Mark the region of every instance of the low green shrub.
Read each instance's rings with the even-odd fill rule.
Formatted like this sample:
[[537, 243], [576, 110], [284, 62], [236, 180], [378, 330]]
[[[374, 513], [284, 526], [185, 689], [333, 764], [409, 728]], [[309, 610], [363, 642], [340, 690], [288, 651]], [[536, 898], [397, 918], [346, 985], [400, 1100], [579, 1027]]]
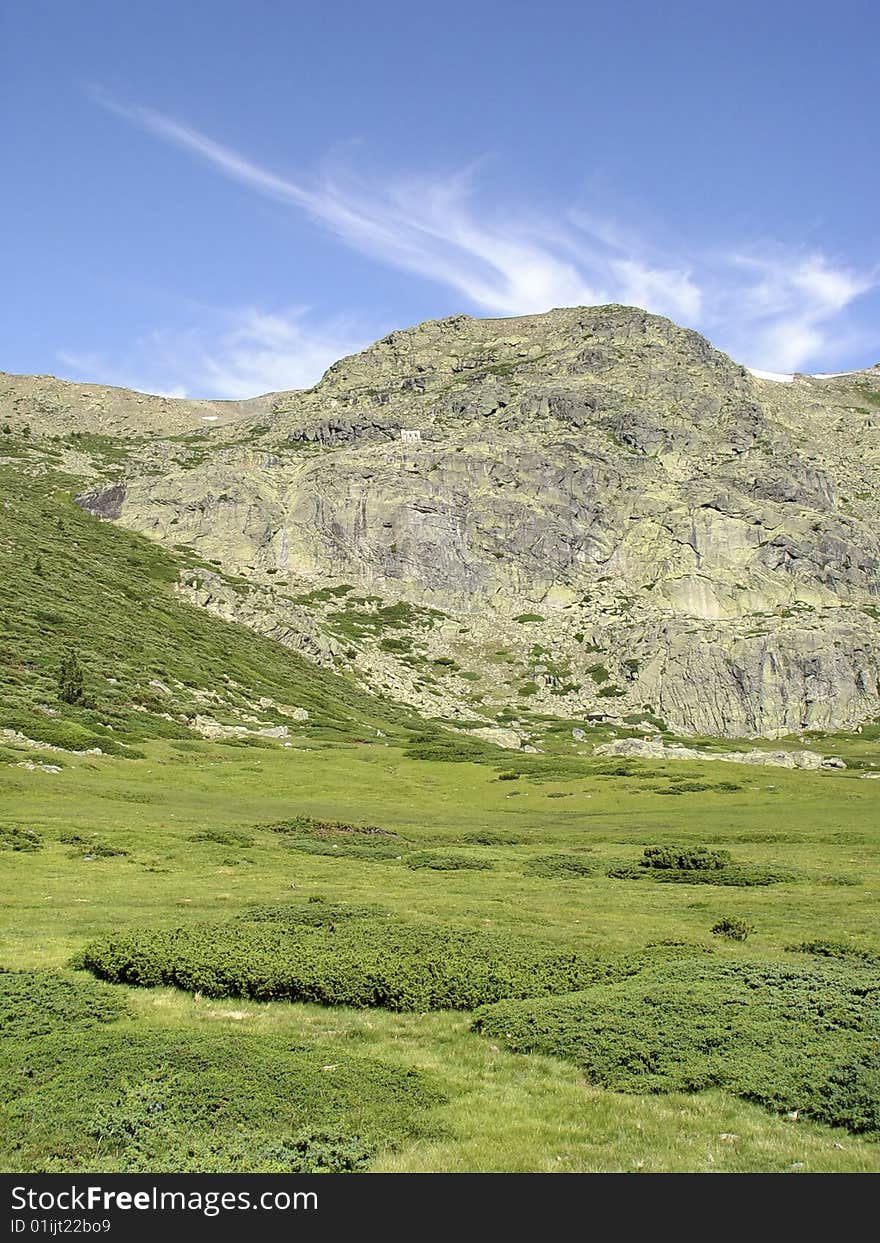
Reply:
[[413, 639], [408, 636], [398, 638], [392, 637], [385, 637], [380, 640], [379, 646], [381, 650], [391, 652], [410, 652], [413, 645]]
[[357, 825], [339, 821], [318, 819], [305, 815], [298, 815], [289, 819], [265, 825], [255, 826], [280, 834], [310, 838], [348, 837], [352, 836], [396, 838], [397, 834], [373, 825]]
[[798, 875], [790, 870], [749, 865], [731, 865], [716, 869], [657, 869], [645, 868], [641, 863], [617, 862], [607, 868], [606, 875], [612, 879], [635, 880], [648, 880], [657, 883], [692, 885], [708, 885], [726, 887], [758, 887], [795, 881], [799, 879]]
[[706, 791], [715, 788], [709, 783], [695, 781], [684, 780], [676, 782], [668, 788], [656, 788], [655, 793], [662, 795], [682, 795], [686, 793]]
[[718, 870], [693, 870], [689, 869], [649, 872], [650, 879], [656, 882], [694, 885], [699, 884], [745, 888], [787, 883], [800, 879], [797, 873], [787, 869], [749, 865], [730, 865]]
[[126, 850], [93, 840], [89, 840], [68, 853], [68, 857], [88, 860], [100, 858], [125, 857], [130, 853]]
[[519, 1053], [535, 1052], [576, 1062], [593, 1083], [618, 1091], [642, 1093], [696, 1091], [715, 1086], [778, 1111], [792, 1111], [861, 1133], [880, 1136], [880, 1060], [876, 1051], [880, 1023], [880, 972], [865, 973], [865, 967], [833, 962], [791, 966], [767, 962], [736, 962], [697, 956], [655, 962], [633, 977], [559, 997], [502, 1002], [477, 1011], [474, 1028]]
[[526, 997], [570, 991], [603, 978], [615, 978], [636, 969], [629, 960], [592, 958], [561, 951], [540, 942], [467, 929], [412, 924], [374, 917], [347, 919], [310, 926], [271, 920], [196, 925], [175, 929], [147, 929], [94, 941], [75, 959], [75, 964], [110, 982], [144, 986], [169, 985], [211, 997], [237, 996], [407, 1011], [469, 1008], [505, 997]]
[[[618, 761], [609, 761], [591, 765], [588, 770], [590, 774], [601, 777], [637, 777], [646, 775], [645, 770], [639, 770], [632, 760], [623, 759]], [[665, 774], [650, 772], [650, 776], [662, 776]]]
[[460, 840], [464, 844], [472, 845], [497, 846], [519, 845], [526, 841], [526, 838], [513, 832], [509, 832], [484, 829], [463, 834]]
[[307, 839], [292, 838], [283, 843], [287, 848], [305, 854], [342, 858], [352, 858], [369, 861], [381, 862], [401, 858], [405, 848], [401, 842], [389, 842], [381, 838], [366, 838], [359, 840], [332, 841], [325, 839]]
[[429, 1075], [356, 1054], [349, 1047], [289, 1041], [273, 1033], [139, 1029], [128, 1024], [119, 1027], [60, 1033], [5, 1043], [0, 1072], [0, 1097], [6, 1124], [0, 1139], [0, 1161], [4, 1169], [167, 1173], [224, 1173], [251, 1172], [297, 1173], [348, 1172], [363, 1169], [374, 1153], [431, 1133], [426, 1111], [444, 1098]]
[[46, 971], [12, 971], [0, 968], [0, 1038], [26, 1039], [66, 1029], [83, 1030], [119, 1019], [129, 1013], [125, 994], [95, 980]]
[[[186, 1172], [223, 1172], [243, 1166], [250, 1170], [304, 1174], [356, 1172], [365, 1168], [378, 1146], [356, 1133], [347, 1133], [338, 1127], [306, 1125], [289, 1137], [271, 1138], [267, 1135], [249, 1136], [247, 1141], [233, 1130], [230, 1137], [221, 1137], [205, 1125], [204, 1118], [184, 1111], [180, 1079], [164, 1067], [133, 1085], [124, 1082], [116, 1098], [98, 1105], [87, 1132], [102, 1149], [115, 1150], [126, 1169], [152, 1171], [158, 1159], [162, 1170], [182, 1168]], [[168, 1167], [168, 1156], [177, 1153], [178, 1165]]]
[[378, 906], [350, 903], [330, 902], [313, 895], [307, 903], [275, 904], [256, 904], [245, 909], [237, 918], [238, 922], [253, 923], [273, 923], [292, 928], [303, 926], [319, 927], [333, 925], [344, 919], [376, 918], [387, 914]]
[[560, 853], [536, 857], [527, 861], [523, 868], [524, 874], [549, 879], [575, 879], [595, 874], [598, 869], [597, 863], [577, 855]]
[[277, 747], [277, 742], [257, 735], [244, 735], [218, 739], [216, 745], [232, 748], [273, 749]]
[[614, 861], [606, 870], [606, 875], [613, 879], [636, 880], [647, 878], [654, 882], [692, 885], [701, 884], [735, 887], [763, 886], [794, 881], [799, 878], [797, 873], [787, 869], [746, 864], [734, 864], [727, 850], [714, 850], [704, 846], [667, 845], [646, 847], [641, 859], [636, 862]]
[[78, 722], [62, 719], [46, 717], [40, 714], [19, 712], [14, 714], [3, 713], [2, 724], [17, 731], [33, 741], [59, 747], [65, 750], [82, 752], [100, 745], [102, 751], [109, 740], [96, 737], [94, 733]]
[[645, 847], [640, 866], [647, 868], [669, 870], [711, 870], [724, 868], [731, 860], [730, 852], [713, 850], [705, 846], [692, 847], [670, 845]]
[[637, 863], [625, 862], [616, 862], [607, 868], [606, 872], [606, 876], [613, 879], [638, 880], [644, 879], [648, 873]]
[[819, 1088], [812, 1093], [808, 1107], [809, 1115], [817, 1121], [846, 1128], [850, 1132], [875, 1138], [880, 1136], [880, 1055], [875, 1044], [874, 1048], [842, 1062], [832, 1068]]
[[455, 871], [462, 870], [490, 870], [494, 867], [490, 860], [453, 853], [445, 853], [430, 851], [417, 851], [408, 855], [405, 861], [408, 868], [415, 870]]
[[850, 942], [830, 939], [817, 939], [783, 947], [789, 952], [803, 953], [823, 957], [849, 960], [861, 962], [871, 966], [880, 967], [880, 955], [867, 949], [854, 945]]
[[711, 930], [713, 935], [740, 942], [745, 942], [754, 928], [743, 919], [736, 917], [724, 917], [715, 923]]
[[574, 756], [568, 757], [556, 755], [532, 754], [512, 755], [509, 750], [503, 758], [494, 756], [490, 759], [504, 771], [517, 773], [522, 777], [537, 783], [559, 782], [569, 780], [581, 780], [592, 771], [587, 768], [583, 759]]
[[229, 847], [250, 847], [254, 845], [254, 839], [251, 835], [230, 830], [206, 830], [190, 836], [188, 840], [194, 843], [208, 843], [221, 845]]
[[32, 853], [42, 849], [42, 842], [39, 834], [32, 830], [22, 828], [15, 826], [0, 826], [0, 850]]
[[291, 1156], [287, 1157], [291, 1171], [304, 1174], [327, 1173], [349, 1173], [363, 1170], [375, 1153], [376, 1146], [358, 1135], [348, 1134], [338, 1129], [306, 1127], [299, 1131], [285, 1146]]
[[417, 741], [405, 750], [404, 755], [408, 758], [416, 760], [462, 763], [466, 762], [481, 763], [494, 758], [494, 749], [470, 739], [444, 738], [433, 738], [429, 741], [421, 742]]

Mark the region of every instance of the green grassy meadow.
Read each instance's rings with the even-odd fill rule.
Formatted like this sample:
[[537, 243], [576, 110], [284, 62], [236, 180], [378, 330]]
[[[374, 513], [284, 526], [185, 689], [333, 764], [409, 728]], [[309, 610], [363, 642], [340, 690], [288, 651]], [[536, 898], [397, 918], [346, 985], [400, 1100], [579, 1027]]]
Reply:
[[[216, 571], [186, 549], [171, 552], [82, 512], [71, 499], [81, 482], [61, 473], [59, 445], [3, 435], [8, 464], [0, 468], [0, 1167], [6, 1171], [880, 1171], [880, 924], [880, 789], [864, 776], [880, 766], [880, 727], [807, 741], [846, 760], [846, 770], [811, 772], [713, 762], [670, 763], [593, 759], [584, 746], [610, 737], [605, 725], [532, 717], [542, 754], [506, 752], [376, 697], [275, 642], [190, 606], [174, 591], [181, 572]], [[59, 663], [74, 648], [83, 667], [83, 694], [70, 703], [59, 695]], [[200, 714], [233, 734], [207, 741], [191, 728]], [[254, 736], [258, 727], [288, 729], [284, 739]], [[802, 738], [765, 745], [801, 748]]]
[[[664, 766], [664, 778], [638, 776], [649, 767], [634, 762], [623, 775], [603, 773], [595, 761], [566, 759], [564, 779], [554, 778], [555, 757], [531, 759], [531, 773], [507, 780], [498, 764], [412, 760], [398, 744], [326, 742], [242, 749], [215, 742], [142, 742], [145, 759], [67, 755], [61, 773], [5, 767], [0, 771], [3, 824], [36, 833], [38, 849], [2, 852], [2, 966], [51, 973], [85, 983], [93, 976], [69, 970], [70, 958], [100, 938], [151, 929], [228, 926], [257, 905], [366, 908], [407, 924], [484, 931], [583, 955], [704, 952], [707, 962], [812, 960], [785, 947], [822, 939], [880, 956], [876, 911], [880, 872], [876, 787], [856, 770], [812, 773], [711, 763]], [[133, 1064], [121, 1063], [112, 1084], [78, 1083], [79, 1070], [55, 1048], [44, 1055], [58, 1082], [62, 1122], [48, 1134], [35, 1099], [26, 1107], [8, 1082], [2, 1162], [6, 1169], [150, 1168], [168, 1148], [166, 1135], [142, 1142], [125, 1092], [140, 1094], [153, 1056], [181, 1093], [180, 1042], [195, 1042], [204, 1058], [216, 1044], [226, 1097], [255, 1095], [243, 1068], [263, 1046], [269, 1056], [288, 1046], [326, 1076], [319, 1107], [283, 1121], [284, 1136], [263, 1133], [280, 1111], [267, 1087], [265, 1115], [211, 1127], [211, 1145], [181, 1119], [174, 1134], [187, 1134], [183, 1161], [207, 1169], [289, 1168], [288, 1138], [326, 1113], [336, 1148], [361, 1152], [359, 1168], [382, 1170], [880, 1170], [880, 1146], [872, 1138], [763, 1107], [714, 1088], [693, 1093], [619, 1092], [596, 1086], [568, 1059], [515, 1051], [472, 1030], [470, 1013], [445, 1010], [420, 1013], [198, 995], [174, 989], [111, 986], [128, 1010], [101, 1027], [100, 1064], [108, 1063], [107, 1041], [124, 1050], [135, 1036], [148, 1044]], [[675, 843], [728, 850], [736, 864], [775, 869], [788, 879], [757, 885], [669, 884], [607, 877], [607, 866], [638, 862], [646, 846]], [[385, 828], [400, 856], [368, 858], [346, 855], [347, 835], [335, 838], [340, 853], [311, 853], [298, 838], [271, 827], [302, 816]], [[398, 1109], [385, 1079], [393, 1070], [418, 1077], [420, 1104]], [[424, 853], [485, 861], [489, 869], [407, 867], [407, 854]], [[534, 863], [560, 856], [591, 862], [587, 874], [541, 876]], [[743, 944], [711, 935], [724, 916], [742, 919], [754, 929]], [[877, 744], [858, 736], [835, 748], [868, 765]], [[343, 1084], [329, 1101], [335, 1077], [351, 1075], [379, 1074], [375, 1092]], [[739, 788], [663, 795], [675, 779]], [[100, 1140], [95, 1121], [114, 1109], [128, 1120]], [[77, 1048], [87, 1052], [98, 1035], [76, 1030]], [[92, 857], [90, 842], [127, 853]]]

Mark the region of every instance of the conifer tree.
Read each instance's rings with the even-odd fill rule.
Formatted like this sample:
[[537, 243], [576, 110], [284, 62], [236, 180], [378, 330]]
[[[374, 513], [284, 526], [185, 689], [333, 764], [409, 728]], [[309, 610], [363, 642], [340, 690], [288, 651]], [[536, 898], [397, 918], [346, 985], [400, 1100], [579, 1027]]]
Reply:
[[71, 704], [81, 704], [85, 702], [84, 676], [77, 652], [71, 649], [65, 653], [60, 666], [58, 684], [58, 695], [63, 702]]

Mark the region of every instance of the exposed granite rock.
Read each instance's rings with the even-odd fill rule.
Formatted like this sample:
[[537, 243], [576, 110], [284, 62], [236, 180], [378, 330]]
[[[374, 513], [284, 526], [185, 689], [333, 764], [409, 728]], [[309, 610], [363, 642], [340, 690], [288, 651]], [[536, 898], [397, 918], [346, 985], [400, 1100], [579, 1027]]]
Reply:
[[664, 744], [662, 739], [640, 739], [628, 738], [600, 745], [594, 748], [593, 755], [668, 760], [712, 760], [750, 765], [769, 766], [817, 771], [824, 769], [846, 769], [846, 763], [838, 757], [824, 757], [809, 750], [793, 751], [768, 751], [756, 749], [745, 752], [728, 752], [722, 753], [703, 751], [676, 744]]
[[108, 487], [95, 489], [77, 496], [75, 500], [85, 511], [97, 517], [108, 519], [117, 519], [121, 516], [123, 503], [125, 499], [125, 487], [119, 484]]
[[[505, 749], [520, 749], [524, 747], [525, 739], [513, 730], [496, 727], [489, 727], [475, 729], [470, 731], [471, 736], [479, 738]], [[534, 751], [534, 747], [529, 749]]]
[[[163, 440], [133, 451], [120, 477], [80, 498], [84, 507], [163, 542], [186, 546], [255, 585], [251, 595], [207, 579], [182, 587], [196, 603], [236, 618], [431, 714], [488, 718], [525, 692], [532, 710], [566, 716], [660, 717], [679, 733], [771, 737], [806, 728], [851, 728], [880, 714], [880, 512], [876, 483], [880, 460], [880, 370], [782, 385], [756, 379], [697, 334], [634, 308], [611, 306], [500, 320], [455, 316], [396, 333], [333, 366], [312, 390], [263, 398], [258, 412], [239, 408], [189, 450]], [[297, 599], [339, 584], [364, 597], [437, 609], [452, 619], [452, 632], [417, 635], [417, 647], [395, 649], [379, 631], [342, 625], [340, 602], [297, 604]], [[457, 666], [431, 682], [417, 664], [436, 661], [451, 650]], [[498, 647], [509, 652], [509, 670], [489, 659]], [[183, 417], [163, 406], [157, 421]], [[189, 427], [211, 416], [191, 411]]]

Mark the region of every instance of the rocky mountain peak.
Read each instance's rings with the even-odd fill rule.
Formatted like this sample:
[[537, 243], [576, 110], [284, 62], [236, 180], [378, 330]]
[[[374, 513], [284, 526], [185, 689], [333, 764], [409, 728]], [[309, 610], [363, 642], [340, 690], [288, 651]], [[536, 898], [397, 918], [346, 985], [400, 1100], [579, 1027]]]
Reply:
[[780, 383], [756, 378], [696, 333], [634, 307], [564, 307], [539, 315], [487, 320], [457, 315], [394, 333], [332, 366], [314, 388], [241, 403], [176, 403], [110, 389], [84, 399], [82, 388], [5, 377], [7, 409], [28, 406], [35, 429], [54, 433], [60, 418], [118, 438], [118, 452], [99, 463], [76, 443], [78, 470], [92, 464], [93, 483], [80, 496], [86, 510], [214, 562], [217, 576], [194, 575], [179, 588], [195, 602], [260, 629], [432, 715], [494, 724], [530, 714], [664, 721], [683, 734], [772, 735], [805, 729], [851, 727], [880, 713], [880, 517], [876, 484], [880, 453], [880, 371]]

